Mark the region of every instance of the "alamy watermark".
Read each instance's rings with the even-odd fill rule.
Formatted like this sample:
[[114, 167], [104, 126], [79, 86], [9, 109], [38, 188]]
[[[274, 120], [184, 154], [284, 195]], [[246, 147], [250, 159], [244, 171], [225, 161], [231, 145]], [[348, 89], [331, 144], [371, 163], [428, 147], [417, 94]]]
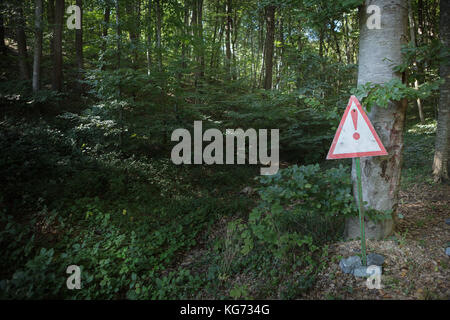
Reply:
[[366, 25], [368, 29], [381, 29], [381, 10], [379, 6], [375, 5], [368, 5], [366, 13], [371, 14], [368, 18], [366, 22]]
[[68, 274], [72, 274], [67, 278], [66, 285], [69, 290], [77, 289], [81, 289], [81, 270], [79, 266], [75, 265], [71, 265], [67, 267], [66, 272]]
[[[279, 129], [270, 129], [270, 156], [268, 152], [269, 145], [268, 142], [268, 129], [258, 129], [258, 135], [256, 130], [251, 128], [245, 131], [242, 129], [226, 129], [225, 138], [223, 133], [219, 130], [214, 128], [206, 130], [203, 134], [202, 127], [202, 121], [194, 121], [193, 154], [193, 163], [192, 160], [192, 144], [191, 133], [186, 129], [181, 128], [174, 130], [171, 136], [171, 141], [180, 141], [173, 148], [171, 154], [171, 159], [173, 163], [177, 165], [182, 164], [235, 164], [235, 155], [237, 155], [236, 164], [246, 164], [246, 148], [248, 139], [248, 164], [258, 164], [258, 155], [259, 157], [259, 163], [269, 167], [261, 168], [260, 171], [261, 175], [272, 175], [277, 173], [279, 168]], [[211, 142], [206, 146], [203, 150], [203, 142]], [[224, 158], [224, 138], [226, 154]]]
[[370, 274], [370, 275], [366, 281], [366, 285], [368, 289], [382, 289], [381, 280], [381, 266], [372, 265], [367, 267], [367, 273]]
[[71, 5], [67, 8], [66, 13], [71, 14], [67, 19], [67, 25], [68, 29], [72, 30], [73, 29], [81, 29], [81, 9], [79, 6], [75, 5]]

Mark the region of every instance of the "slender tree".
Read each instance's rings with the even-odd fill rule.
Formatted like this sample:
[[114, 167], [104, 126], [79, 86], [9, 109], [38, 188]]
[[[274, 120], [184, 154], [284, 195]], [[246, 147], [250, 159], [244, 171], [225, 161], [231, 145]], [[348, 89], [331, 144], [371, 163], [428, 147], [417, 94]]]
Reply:
[[234, 13], [232, 29], [232, 38], [231, 42], [232, 52], [232, 79], [236, 81], [238, 74], [237, 51], [238, 44], [237, 42], [239, 29], [240, 19], [240, 18], [238, 14], [238, 7], [236, 4], [234, 7]]
[[216, 44], [217, 32], [220, 27], [219, 23], [220, 23], [219, 15], [220, 1], [221, 0], [217, 0], [217, 2], [215, 2], [214, 24], [214, 28], [213, 35], [211, 43], [211, 51], [210, 68], [212, 69], [214, 65], [215, 59], [215, 54], [217, 45]]
[[302, 24], [300, 20], [299, 22], [298, 32], [297, 45], [297, 58], [298, 56], [297, 63], [298, 64], [297, 68], [296, 85], [297, 89], [300, 89], [302, 85], [302, 64], [300, 58], [301, 60], [302, 42]]
[[32, 86], [34, 94], [40, 90], [41, 67], [42, 47], [42, 43], [43, 37], [42, 28], [43, 0], [35, 0], [35, 35], [34, 52], [33, 73]]
[[[414, 18], [414, 16], [411, 3], [412, 0], [408, 0], [408, 15], [410, 34], [410, 41], [415, 48], [417, 46], [416, 35], [416, 28]], [[417, 98], [415, 102], [418, 110], [419, 116], [421, 122], [424, 123], [425, 121], [422, 104], [421, 98]], [[417, 77], [414, 81], [414, 86], [417, 91], [419, 88], [419, 83], [417, 79]], [[417, 67], [417, 62], [414, 62], [414, 67], [418, 68]]]
[[102, 35], [105, 39], [108, 35], [108, 32], [110, 20], [111, 9], [111, 5], [109, 1], [107, 1], [105, 5], [105, 7], [103, 15], [103, 26]]
[[7, 54], [7, 49], [5, 41], [5, 31], [3, 15], [4, 14], [0, 13], [0, 50], [4, 56], [5, 55]]
[[[394, 78], [398, 78], [402, 76], [392, 70], [392, 65], [399, 65], [402, 61], [401, 46], [407, 38], [407, 5], [406, 0], [366, 0], [364, 5], [360, 9], [360, 30], [359, 53], [358, 86], [368, 82], [379, 84], [385, 83]], [[361, 171], [363, 199], [368, 204], [364, 207], [381, 212], [394, 214], [398, 204], [398, 195], [401, 172], [403, 141], [403, 134], [406, 106], [403, 102], [391, 101], [388, 108], [373, 107], [368, 115], [388, 153], [388, 156], [374, 157], [361, 157]], [[393, 216], [377, 222], [369, 221], [366, 225], [366, 235], [370, 238], [382, 238], [389, 235], [393, 232], [394, 224]], [[369, 16], [366, 9], [370, 4], [383, 8], [381, 29], [368, 29], [366, 23]], [[359, 221], [355, 218], [347, 220], [346, 229], [346, 237], [356, 239], [359, 235]], [[355, 160], [353, 163], [352, 174], [354, 189], [354, 194], [357, 198], [357, 190]]]
[[[107, 47], [108, 42], [107, 40], [109, 27], [110, 23], [111, 7], [111, 2], [106, 0], [105, 7], [103, 14], [103, 22], [102, 33], [103, 41], [101, 47], [103, 51], [105, 51]], [[105, 70], [106, 66], [105, 64], [102, 64], [101, 70]]]
[[204, 76], [205, 68], [205, 54], [204, 45], [203, 24], [203, 0], [198, 0], [197, 7], [198, 12], [197, 16], [198, 36], [200, 41], [199, 56], [198, 55], [199, 73], [199, 77], [201, 80]]
[[[122, 34], [121, 30], [120, 19], [121, 19], [120, 12], [119, 0], [115, 0], [116, 26], [116, 39], [117, 37], [116, 44], [117, 48], [116, 52], [117, 56], [117, 69], [120, 69], [121, 65], [121, 34]], [[119, 92], [120, 90], [120, 84], [119, 86]]]
[[274, 48], [275, 21], [275, 13], [276, 7], [272, 5], [265, 6], [265, 16], [267, 29], [266, 33], [265, 50], [265, 70], [264, 89], [269, 90], [272, 88], [273, 64]]
[[150, 75], [151, 70], [152, 58], [151, 54], [152, 54], [152, 5], [152, 0], [148, 0], [147, 21], [147, 49], [146, 53], [147, 61], [147, 74]]
[[[54, 31], [55, 23], [55, 0], [48, 0], [46, 9], [47, 11], [47, 15], [48, 27], [49, 29]], [[49, 32], [50, 55], [50, 59], [53, 63], [54, 59], [54, 32]]]
[[[440, 77], [446, 81], [441, 85], [440, 90], [439, 108], [437, 122], [437, 126], [435, 146], [435, 151], [433, 163], [433, 172], [435, 181], [447, 181], [449, 178], [450, 128], [450, 66], [448, 61], [443, 61], [440, 65]], [[450, 2], [448, 1], [441, 0], [440, 5], [440, 40], [444, 48], [450, 48]]]
[[156, 45], [158, 60], [158, 68], [161, 73], [162, 70], [162, 51], [161, 42], [162, 22], [162, 10], [160, 0], [155, 0], [156, 10]]
[[[76, 5], [80, 8], [81, 22], [81, 29], [76, 29], [75, 32], [75, 48], [77, 64], [78, 72], [78, 80], [81, 81], [83, 78], [84, 61], [83, 56], [83, 1], [81, 0], [76, 0]], [[78, 90], [80, 90], [81, 92], [82, 86], [80, 81], [77, 86]]]
[[[116, 26], [117, 48], [117, 70], [120, 70], [121, 66], [121, 38], [122, 34], [121, 27], [121, 22], [120, 7], [119, 0], [115, 0], [116, 22]], [[119, 123], [120, 127], [119, 142], [120, 147], [122, 150], [123, 142], [124, 123], [123, 120], [123, 107], [121, 104], [119, 107]], [[122, 93], [121, 78], [119, 81], [117, 91], [117, 96], [120, 100]]]
[[128, 23], [129, 27], [128, 32], [129, 30], [129, 38], [132, 45], [132, 63], [135, 69], [137, 66], [139, 50], [140, 37], [141, 13], [141, 0], [135, 1], [128, 1], [125, 7], [127, 15]]
[[19, 60], [20, 78], [23, 80], [30, 80], [30, 69], [28, 61], [27, 43], [26, 38], [25, 30], [24, 29], [25, 21], [21, 5], [18, 9], [18, 18], [16, 22], [17, 23], [16, 30], [17, 43], [18, 45]]
[[231, 61], [232, 57], [231, 48], [231, 39], [232, 17], [232, 0], [227, 0], [226, 5], [226, 15], [227, 19], [226, 24], [226, 41], [225, 39], [226, 45], [226, 66], [227, 78], [230, 78], [231, 74]]
[[83, 54], [83, 5], [82, 0], [76, 0], [76, 5], [80, 8], [81, 20], [81, 29], [76, 29], [75, 34], [75, 41], [76, 57], [78, 70], [80, 77], [84, 66], [83, 68], [84, 63]]
[[63, 54], [62, 50], [63, 30], [64, 8], [64, 0], [55, 0], [55, 14], [54, 37], [54, 47], [53, 68], [52, 89], [56, 91], [62, 91], [63, 85]]

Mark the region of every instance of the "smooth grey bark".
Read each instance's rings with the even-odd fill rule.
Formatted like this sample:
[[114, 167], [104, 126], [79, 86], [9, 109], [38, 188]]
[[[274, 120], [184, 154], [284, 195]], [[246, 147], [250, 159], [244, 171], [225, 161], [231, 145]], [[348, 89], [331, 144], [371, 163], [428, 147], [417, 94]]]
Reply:
[[[442, 61], [440, 67], [440, 75], [441, 79], [445, 79], [445, 83], [441, 84], [440, 91], [439, 108], [437, 122], [437, 127], [435, 145], [435, 151], [433, 163], [433, 174], [436, 182], [440, 182], [448, 180], [449, 178], [450, 126], [450, 66], [448, 62]], [[450, 45], [450, 1], [445, 1], [441, 0], [440, 5], [440, 40], [443, 46], [448, 48]]]
[[42, 28], [43, 0], [35, 0], [35, 34], [34, 53], [33, 68], [32, 87], [33, 93], [37, 93], [40, 89], [40, 84], [42, 49], [42, 43], [43, 37]]
[[[402, 160], [403, 134], [406, 106], [404, 102], [391, 101], [386, 109], [376, 106], [372, 108], [368, 115], [388, 153], [388, 156], [366, 157], [361, 157], [361, 171], [363, 200], [368, 203], [364, 206], [366, 210], [370, 208], [380, 212], [391, 213], [391, 218], [386, 219], [376, 222], [368, 220], [366, 214], [366, 237], [380, 239], [390, 235], [394, 229], [394, 214], [397, 209]], [[394, 78], [401, 78], [401, 74], [392, 71], [393, 66], [399, 65], [402, 61], [401, 48], [407, 38], [407, 0], [366, 0], [365, 4], [360, 9], [360, 35], [358, 81], [358, 85], [370, 82], [377, 84], [383, 84]], [[368, 29], [366, 22], [369, 15], [366, 13], [368, 5], [378, 5], [381, 10], [381, 29]], [[347, 219], [345, 234], [346, 238], [357, 238], [359, 234], [359, 218]], [[356, 201], [357, 201], [357, 189], [355, 161], [353, 161], [352, 172], [353, 188]]]

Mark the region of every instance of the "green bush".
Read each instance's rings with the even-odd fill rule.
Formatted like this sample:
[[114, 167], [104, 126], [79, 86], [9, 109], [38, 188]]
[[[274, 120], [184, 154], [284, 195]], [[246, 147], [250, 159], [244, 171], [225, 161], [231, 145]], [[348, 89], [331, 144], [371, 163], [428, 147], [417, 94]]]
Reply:
[[262, 202], [251, 212], [249, 221], [254, 225], [254, 232], [261, 237], [277, 246], [281, 235], [306, 235], [312, 237], [315, 243], [324, 243], [334, 240], [339, 237], [343, 222], [345, 216], [356, 215], [356, 210], [352, 195], [350, 174], [347, 168], [341, 166], [322, 171], [318, 164], [305, 166], [293, 166], [280, 170], [276, 175], [260, 177], [260, 181], [263, 186], [259, 190]]
[[[348, 168], [341, 167], [323, 170], [317, 165], [295, 166], [280, 170], [276, 175], [259, 177], [259, 181], [261, 185], [258, 189], [261, 198], [258, 205], [250, 213], [248, 223], [238, 218], [229, 223], [224, 239], [216, 241], [214, 248], [219, 255], [214, 265], [209, 267], [208, 278], [217, 278], [224, 283], [235, 274], [244, 274], [258, 284], [260, 292], [269, 290], [264, 297], [283, 298], [297, 298], [313, 286], [316, 274], [324, 265], [323, 257], [327, 255], [327, 244], [337, 240], [342, 236], [345, 217], [357, 214], [351, 191], [351, 183]], [[231, 288], [230, 295], [236, 295], [236, 290]]]

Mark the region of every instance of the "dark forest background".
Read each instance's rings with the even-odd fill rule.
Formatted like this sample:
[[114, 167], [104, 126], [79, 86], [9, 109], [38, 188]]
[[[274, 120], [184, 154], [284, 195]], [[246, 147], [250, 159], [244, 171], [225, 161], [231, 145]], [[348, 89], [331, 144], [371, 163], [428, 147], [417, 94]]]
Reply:
[[[409, 36], [404, 47], [405, 64], [396, 67], [408, 80], [389, 82], [383, 86], [357, 87], [360, 0], [82, 0], [5, 1], [0, 4], [0, 148], [0, 227], [0, 298], [172, 299], [177, 298], [300, 298], [308, 294], [327, 255], [327, 245], [342, 239], [344, 218], [357, 214], [353, 201], [349, 159], [323, 162], [350, 94], [355, 94], [366, 105], [381, 104], [390, 99], [409, 99], [405, 135], [404, 187], [416, 181], [435, 183], [431, 172], [439, 101], [439, 68], [447, 52], [439, 40], [440, 2], [432, 0], [405, 1], [410, 7], [408, 24]], [[203, 120], [203, 129], [250, 128], [280, 128], [281, 171], [275, 176], [259, 177], [259, 165], [174, 165], [170, 159], [172, 131], [178, 128], [192, 129], [195, 120]], [[82, 290], [71, 291], [66, 288], [66, 267], [73, 264], [82, 266]], [[82, 29], [68, 29], [66, 8], [74, 4], [82, 9]]]

